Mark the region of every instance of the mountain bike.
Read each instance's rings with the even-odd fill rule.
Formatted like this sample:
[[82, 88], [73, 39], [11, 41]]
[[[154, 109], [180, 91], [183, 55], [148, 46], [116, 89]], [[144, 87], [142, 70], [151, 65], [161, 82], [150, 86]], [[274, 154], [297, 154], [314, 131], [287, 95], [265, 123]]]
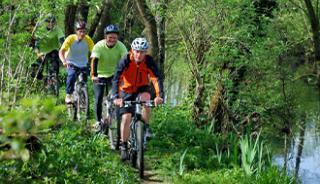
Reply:
[[132, 120], [130, 124], [130, 133], [128, 141], [128, 147], [127, 152], [128, 150], [129, 159], [133, 167], [135, 167], [139, 170], [139, 174], [140, 178], [144, 178], [144, 145], [146, 140], [145, 139], [144, 133], [145, 127], [144, 129], [145, 124], [144, 120], [142, 118], [142, 106], [150, 107], [154, 107], [154, 100], [144, 101], [136, 100], [138, 101], [124, 101], [124, 107], [130, 107], [134, 105], [135, 107], [135, 112], [134, 112]]
[[120, 127], [121, 121], [119, 113], [119, 109], [117, 106], [113, 105], [113, 102], [111, 98], [110, 97], [110, 93], [109, 95], [104, 97], [103, 99], [102, 110], [102, 120], [104, 125], [106, 125], [107, 132], [106, 130], [106, 132], [109, 138], [110, 146], [112, 150], [119, 150], [120, 142]]
[[69, 65], [75, 69], [77, 77], [77, 80], [74, 85], [74, 91], [72, 95], [73, 97], [73, 102], [69, 104], [67, 104], [69, 117], [74, 119], [75, 120], [77, 119], [78, 121], [87, 120], [89, 116], [89, 99], [88, 94], [87, 85], [84, 79], [83, 69], [77, 67], [73, 65]]

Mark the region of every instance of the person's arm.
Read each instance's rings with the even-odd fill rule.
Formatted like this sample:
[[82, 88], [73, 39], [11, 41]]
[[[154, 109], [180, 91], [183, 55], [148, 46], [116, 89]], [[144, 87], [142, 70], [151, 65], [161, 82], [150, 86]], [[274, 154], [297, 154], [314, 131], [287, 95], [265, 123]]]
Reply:
[[68, 65], [65, 54], [66, 54], [66, 51], [70, 48], [71, 44], [75, 41], [75, 35], [70, 35], [72, 36], [67, 37], [65, 41], [63, 43], [59, 51], [59, 57], [61, 61], [62, 62], [64, 67], [67, 67]]
[[41, 59], [42, 63], [44, 60], [44, 54], [42, 53], [41, 52], [39, 48], [40, 41], [38, 40], [40, 39], [36, 39], [34, 47], [34, 50], [38, 58]]
[[147, 56], [147, 60], [148, 72], [156, 93], [156, 97], [154, 100], [156, 106], [162, 103], [163, 103], [164, 99], [164, 91], [162, 77], [161, 77], [156, 64], [154, 62], [152, 58], [153, 57]]
[[93, 81], [97, 80], [98, 78], [97, 68], [99, 59], [95, 57], [92, 57], [91, 60], [91, 68], [90, 66], [91, 70], [91, 76]]
[[153, 57], [147, 56], [148, 58], [147, 60], [148, 72], [150, 76], [150, 78], [155, 89], [156, 95], [157, 96], [163, 98], [164, 98], [163, 82], [156, 64], [154, 62], [152, 58]]
[[64, 67], [67, 67], [68, 66], [65, 56], [65, 49], [61, 48], [59, 51], [59, 57]]
[[91, 76], [93, 81], [98, 80], [98, 62], [100, 57], [100, 53], [103, 52], [103, 51], [99, 45], [100, 44], [93, 45], [93, 41], [90, 45], [90, 43], [88, 43], [89, 47], [89, 51], [91, 51], [91, 64], [90, 62]]
[[120, 76], [121, 76], [125, 68], [129, 61], [128, 60], [127, 55], [126, 55], [122, 57], [118, 64], [116, 68], [112, 82], [112, 91], [111, 95], [112, 94], [111, 98], [114, 99], [120, 98], [119, 97], [119, 90], [118, 92], [119, 88]]
[[59, 43], [62, 45], [63, 44], [65, 39], [63, 38], [65, 37], [60, 37], [59, 39]]
[[65, 40], [65, 36], [62, 30], [58, 27], [57, 28], [57, 34], [58, 40], [61, 45], [63, 44]]

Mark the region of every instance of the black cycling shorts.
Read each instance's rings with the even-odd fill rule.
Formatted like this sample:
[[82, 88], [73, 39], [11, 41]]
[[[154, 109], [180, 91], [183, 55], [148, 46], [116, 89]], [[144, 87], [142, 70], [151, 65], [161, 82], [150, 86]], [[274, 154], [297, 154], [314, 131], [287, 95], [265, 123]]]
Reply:
[[[150, 87], [148, 86], [141, 86], [143, 87], [139, 87], [136, 93], [127, 93], [123, 91], [120, 91], [120, 98], [121, 98], [125, 101], [132, 101], [136, 100], [139, 95], [140, 94], [146, 92], [150, 94]], [[120, 111], [120, 115], [127, 113], [129, 113], [133, 114], [135, 110], [135, 106], [130, 106], [132, 107], [121, 107], [119, 113]]]

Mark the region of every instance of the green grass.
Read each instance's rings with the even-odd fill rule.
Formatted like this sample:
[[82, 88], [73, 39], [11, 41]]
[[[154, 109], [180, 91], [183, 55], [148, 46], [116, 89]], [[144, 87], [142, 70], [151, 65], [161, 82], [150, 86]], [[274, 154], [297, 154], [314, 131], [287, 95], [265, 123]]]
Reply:
[[[210, 126], [197, 129], [186, 111], [179, 107], [173, 108], [164, 107], [155, 110], [151, 127], [152, 127], [155, 133], [155, 137], [148, 145], [147, 159], [150, 166], [159, 176], [169, 183], [215, 183], [227, 184], [242, 183], [246, 184], [265, 183], [297, 183], [294, 179], [288, 176], [277, 168], [268, 164], [269, 160], [264, 160], [261, 156], [265, 150], [262, 149], [264, 143], [258, 143], [259, 139], [255, 142], [250, 141], [250, 145], [243, 154], [247, 154], [251, 152], [256, 152], [254, 156], [257, 163], [254, 167], [259, 167], [250, 175], [246, 174], [246, 170], [241, 167], [241, 157], [242, 155], [240, 145], [241, 140], [232, 134], [228, 135], [212, 134], [210, 131]], [[252, 144], [259, 145], [254, 147]]]
[[132, 167], [126, 164], [122, 164], [117, 153], [110, 150], [108, 142], [105, 136], [101, 135], [96, 135], [87, 131], [85, 127], [76, 122], [66, 122], [61, 128], [57, 129], [42, 137], [42, 147], [40, 151], [32, 155], [31, 159], [25, 162], [18, 160], [2, 161], [0, 165], [0, 183], [85, 183], [138, 183], [137, 175]]
[[[201, 128], [196, 128], [195, 124], [192, 122], [188, 111], [182, 107], [171, 108], [171, 107], [164, 106], [153, 110], [151, 125], [155, 136], [148, 144], [145, 158], [146, 168], [156, 175], [153, 177], [166, 183], [221, 183], [225, 184], [232, 183], [295, 183], [295, 181], [276, 168], [265, 164], [259, 172], [254, 172], [250, 175], [246, 174], [245, 170], [241, 167], [241, 158], [240, 139], [232, 134], [223, 135], [221, 134], [212, 134], [210, 126]], [[117, 152], [110, 150], [108, 141], [106, 137], [102, 135], [96, 135], [83, 123], [69, 121], [65, 111], [59, 119], [61, 126], [40, 134], [41, 144], [42, 145], [40, 150], [30, 155], [30, 159], [1, 160], [0, 163], [0, 183], [131, 183], [140, 183], [137, 172], [128, 164], [122, 163]], [[46, 113], [40, 112], [45, 116], [50, 115], [48, 108], [44, 108]], [[247, 151], [243, 153], [250, 153], [250, 146], [247, 146]], [[94, 123], [94, 119], [90, 119], [89, 124]], [[252, 141], [251, 147], [256, 144]], [[40, 106], [33, 106], [31, 107], [37, 108]], [[264, 163], [260, 159], [259, 163]], [[255, 151], [259, 155], [259, 151]]]

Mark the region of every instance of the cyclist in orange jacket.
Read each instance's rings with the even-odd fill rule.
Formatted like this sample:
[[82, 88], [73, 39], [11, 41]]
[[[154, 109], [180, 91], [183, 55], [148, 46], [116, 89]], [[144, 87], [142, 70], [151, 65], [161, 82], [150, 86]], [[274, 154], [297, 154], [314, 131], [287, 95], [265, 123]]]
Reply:
[[[121, 157], [122, 161], [127, 159], [126, 151], [127, 147], [127, 142], [129, 135], [130, 128], [129, 127], [131, 121], [132, 115], [134, 112], [134, 107], [123, 107], [123, 101], [134, 100], [138, 97], [143, 101], [150, 100], [151, 98], [149, 84], [150, 80], [152, 81], [156, 94], [154, 101], [156, 106], [162, 103], [164, 98], [163, 84], [162, 79], [159, 74], [158, 69], [152, 57], [146, 54], [148, 47], [148, 41], [144, 38], [136, 38], [131, 45], [131, 51], [120, 60], [115, 72], [112, 85], [112, 96], [115, 104], [120, 106], [120, 115], [122, 116], [121, 125]], [[148, 123], [149, 123], [151, 109], [146, 107], [142, 115], [142, 116], [146, 124], [146, 133], [145, 135], [147, 139], [151, 138], [152, 134], [151, 130]]]

